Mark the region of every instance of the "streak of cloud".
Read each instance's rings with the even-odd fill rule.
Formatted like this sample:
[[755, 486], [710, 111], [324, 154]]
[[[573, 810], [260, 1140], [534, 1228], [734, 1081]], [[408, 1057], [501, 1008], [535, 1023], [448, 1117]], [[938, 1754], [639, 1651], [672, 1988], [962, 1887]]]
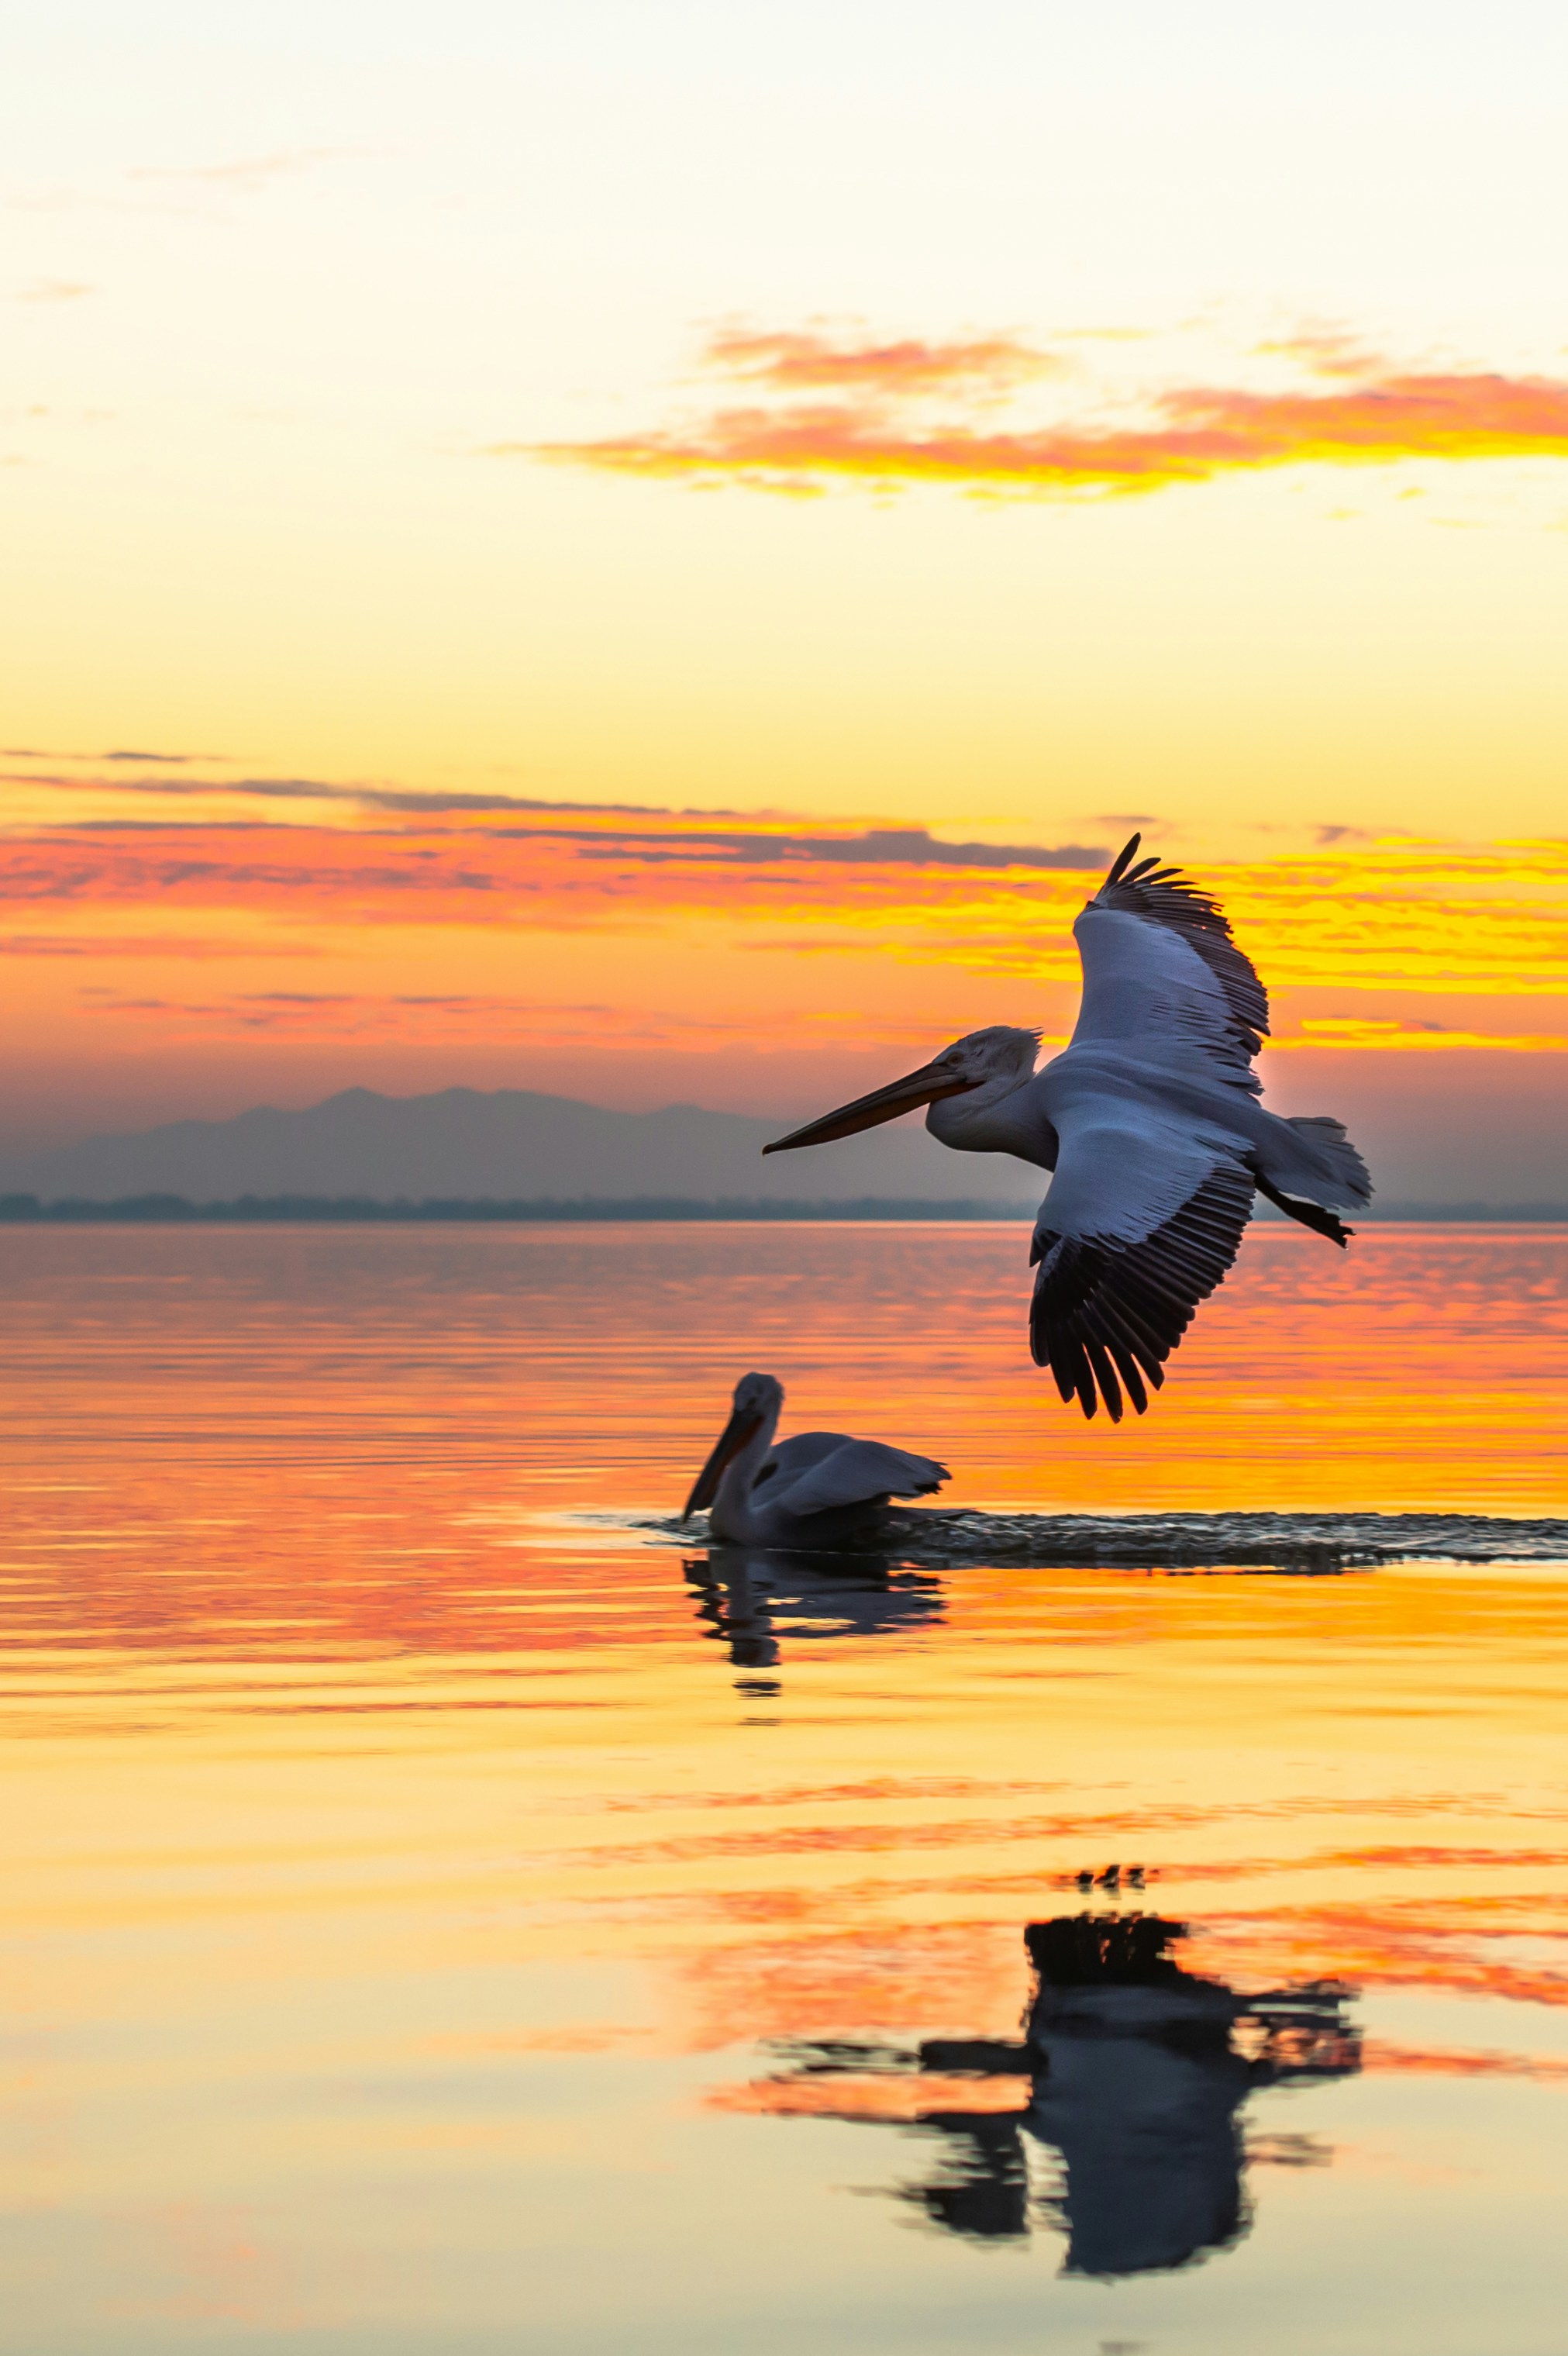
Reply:
[[711, 335], [704, 355], [709, 364], [783, 392], [844, 389], [893, 400], [959, 385], [969, 394], [1001, 390], [1062, 369], [1062, 361], [1008, 334], [944, 342], [916, 338], [887, 341], [836, 340], [815, 331], [759, 332], [728, 328]]
[[206, 186], [253, 194], [283, 177], [359, 151], [332, 147], [289, 149], [222, 163], [187, 166], [144, 166], [133, 168], [126, 177], [139, 183]]
[[947, 843], [933, 838], [925, 829], [871, 829], [853, 837], [814, 837], [784, 833], [688, 834], [654, 846], [624, 835], [594, 839], [585, 855], [623, 858], [721, 860], [748, 865], [801, 862], [844, 865], [880, 865], [976, 869], [1029, 868], [1099, 872], [1108, 858], [1104, 847], [998, 845], [973, 842]]
[[[177, 766], [198, 761], [211, 763], [221, 761], [225, 756], [210, 753], [168, 753], [139, 749], [114, 749], [96, 753], [34, 747], [12, 746], [0, 747], [0, 758], [32, 764], [136, 764], [153, 766]], [[59, 776], [48, 779], [28, 778], [5, 780], [9, 782], [36, 782], [60, 783], [76, 782], [71, 778]]]
[[1309, 326], [1262, 343], [1257, 349], [1265, 356], [1284, 358], [1303, 365], [1320, 377], [1372, 380], [1382, 372], [1387, 363], [1360, 339], [1335, 327]]
[[297, 940], [259, 940], [238, 936], [227, 937], [192, 935], [16, 933], [0, 935], [0, 958], [37, 958], [191, 960], [195, 961], [311, 958], [320, 953], [313, 945]]
[[[25, 780], [77, 793], [100, 785], [117, 794], [172, 800], [225, 798], [340, 804], [408, 818], [524, 817], [582, 823], [485, 830], [506, 839], [580, 840], [586, 856], [635, 860], [724, 861], [738, 863], [820, 862], [827, 864], [1096, 870], [1107, 857], [1103, 846], [946, 842], [918, 827], [868, 828], [853, 833], [815, 834], [779, 823], [700, 829], [691, 822], [735, 816], [723, 810], [679, 811], [647, 805], [564, 803], [498, 793], [425, 791], [332, 784], [305, 778], [171, 779], [101, 779], [62, 775]], [[75, 833], [189, 825], [185, 818], [147, 819], [94, 818], [59, 830]], [[620, 817], [652, 819], [652, 830], [607, 827], [592, 821]], [[208, 827], [246, 823], [242, 820], [207, 820]]]
[[[317, 802], [420, 815], [506, 812], [632, 815], [660, 818], [675, 815], [660, 805], [564, 802], [498, 792], [452, 792], [351, 785], [302, 777], [101, 777], [80, 769], [0, 776], [0, 782], [43, 786], [76, 792], [93, 790], [170, 799], [233, 797], [262, 800]], [[0, 756], [34, 762], [79, 760], [172, 766], [216, 756], [123, 752], [87, 756], [16, 751]], [[720, 809], [700, 813], [709, 818], [734, 814]]]
[[1379, 1017], [1304, 1017], [1296, 1033], [1275, 1036], [1271, 1041], [1272, 1050], [1350, 1048], [1360, 1051], [1451, 1051], [1477, 1049], [1520, 1054], [1568, 1052], [1568, 1033], [1545, 1032], [1509, 1033], [1467, 1030], [1429, 1022], [1413, 1022]]
[[138, 749], [113, 749], [100, 756], [107, 762], [164, 766], [183, 766], [198, 759], [211, 760], [219, 756], [208, 755], [201, 755], [186, 753], [166, 753]]
[[[749, 1009], [731, 1015], [586, 1002], [517, 999], [459, 991], [414, 995], [339, 991], [249, 992], [200, 1000], [104, 991], [91, 993], [93, 1015], [169, 1031], [184, 1030], [238, 1039], [256, 1035], [298, 1040], [451, 1040], [466, 1037], [586, 1046], [601, 1044], [611, 1028], [621, 1045], [710, 1047], [741, 1041], [778, 1047], [798, 1044], [802, 1033], [832, 1040], [842, 1019], [821, 1012], [784, 1010], [771, 1023]], [[855, 1041], [906, 1048], [914, 1044], [907, 1026], [856, 1019]]]
[[973, 494], [1125, 496], [1273, 468], [1308, 465], [1347, 466], [1568, 456], [1568, 380], [1484, 371], [1384, 372], [1318, 387], [1275, 391], [1208, 385], [1177, 386], [1151, 398], [1142, 421], [1121, 425], [1089, 419], [1004, 430], [955, 418], [913, 425], [890, 418], [885, 402], [868, 396], [718, 409], [688, 430], [658, 430], [582, 442], [493, 444], [487, 455], [520, 455], [612, 474], [802, 493], [840, 482], [883, 489], [938, 484]]
[[[922, 829], [869, 830], [858, 835], [816, 837], [787, 832], [680, 830], [672, 826], [668, 833], [589, 826], [505, 826], [482, 830], [496, 841], [571, 843], [582, 858], [633, 864], [721, 864], [739, 867], [811, 864], [998, 870], [1018, 867], [1097, 873], [1107, 861], [1104, 847], [1008, 845], [943, 842]], [[54, 830], [61, 836], [190, 833], [189, 822], [174, 819], [101, 819], [80, 821]], [[201, 822], [202, 834], [249, 831], [244, 819]], [[480, 837], [471, 831], [458, 838], [471, 852]], [[475, 805], [458, 798], [457, 808], [470, 812]], [[444, 800], [437, 808], [444, 815], [453, 805]]]

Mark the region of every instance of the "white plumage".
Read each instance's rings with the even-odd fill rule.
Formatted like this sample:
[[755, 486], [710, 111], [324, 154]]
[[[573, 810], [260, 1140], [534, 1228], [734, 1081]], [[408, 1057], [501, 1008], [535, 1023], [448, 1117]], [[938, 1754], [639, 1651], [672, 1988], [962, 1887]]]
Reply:
[[1084, 976], [1080, 1016], [1067, 1050], [1037, 1071], [1038, 1033], [1000, 1025], [966, 1036], [915, 1072], [764, 1148], [769, 1152], [828, 1142], [926, 1105], [928, 1130], [954, 1150], [1007, 1152], [1054, 1173], [1035, 1229], [1031, 1347], [1037, 1363], [1050, 1365], [1062, 1397], [1093, 1417], [1100, 1399], [1119, 1421], [1125, 1393], [1140, 1414], [1198, 1304], [1220, 1284], [1232, 1261], [1258, 1190], [1293, 1217], [1343, 1246], [1349, 1234], [1338, 1215], [1364, 1205], [1372, 1193], [1367, 1170], [1339, 1121], [1324, 1117], [1282, 1119], [1263, 1108], [1253, 1063], [1269, 1026], [1266, 993], [1215, 901], [1152, 858], [1135, 865], [1136, 834], [1073, 926]]
[[773, 1445], [784, 1396], [782, 1385], [772, 1376], [752, 1372], [742, 1376], [735, 1388], [731, 1415], [687, 1500], [685, 1517], [708, 1505], [710, 1531], [720, 1540], [750, 1547], [817, 1548], [852, 1542], [873, 1533], [891, 1497], [932, 1494], [950, 1476], [945, 1467], [929, 1459], [872, 1440], [826, 1431], [803, 1432]]

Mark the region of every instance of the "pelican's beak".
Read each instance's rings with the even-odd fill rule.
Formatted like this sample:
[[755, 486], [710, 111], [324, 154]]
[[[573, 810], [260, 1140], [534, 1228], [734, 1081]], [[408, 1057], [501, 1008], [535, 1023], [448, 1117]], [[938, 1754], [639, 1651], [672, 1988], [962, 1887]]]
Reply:
[[682, 1520], [710, 1505], [716, 1494], [725, 1468], [747, 1443], [760, 1427], [763, 1419], [754, 1413], [743, 1413], [738, 1409], [732, 1413], [724, 1430], [709, 1457], [691, 1491], [683, 1511]]
[[933, 1062], [763, 1147], [763, 1154], [816, 1145], [848, 1136], [891, 1120], [905, 1112], [972, 1088], [978, 1083], [955, 1076], [952, 1067]]

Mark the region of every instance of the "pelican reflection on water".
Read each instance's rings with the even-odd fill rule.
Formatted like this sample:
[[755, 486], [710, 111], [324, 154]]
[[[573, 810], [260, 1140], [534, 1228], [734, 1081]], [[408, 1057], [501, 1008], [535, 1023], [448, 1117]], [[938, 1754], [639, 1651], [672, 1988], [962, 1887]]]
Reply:
[[883, 1443], [828, 1431], [806, 1431], [775, 1443], [774, 1437], [784, 1398], [784, 1387], [772, 1376], [752, 1371], [735, 1386], [731, 1414], [687, 1499], [683, 1519], [707, 1506], [711, 1534], [720, 1541], [745, 1547], [815, 1550], [855, 1547], [876, 1536], [891, 1497], [932, 1494], [950, 1477], [945, 1465]]
[[708, 1635], [723, 1645], [733, 1666], [743, 1671], [770, 1670], [781, 1665], [780, 1634], [804, 1642], [905, 1634], [941, 1623], [944, 1609], [941, 1580], [928, 1573], [905, 1569], [894, 1571], [883, 1556], [818, 1557], [776, 1549], [724, 1548], [686, 1560], [686, 1575]]
[[[1064, 2272], [1106, 2279], [1174, 2269], [1235, 2244], [1252, 2222], [1244, 2179], [1249, 2158], [1310, 2165], [1332, 2155], [1301, 2135], [1249, 2146], [1240, 2124], [1243, 2105], [1261, 2090], [1347, 2078], [1360, 2070], [1360, 2048], [1345, 1987], [1321, 1982], [1246, 1997], [1221, 1982], [1187, 1973], [1168, 1953], [1186, 1927], [1154, 1915], [1077, 1914], [1029, 1925], [1024, 1940], [1036, 1981], [1019, 2040], [932, 2039], [914, 2048], [787, 2039], [773, 2048], [785, 2065], [755, 2090], [762, 2111], [902, 2128], [935, 2147], [919, 2180], [891, 2190], [932, 2226], [976, 2241], [1023, 2240], [1041, 2222], [1065, 2233]], [[895, 2106], [886, 2099], [901, 2080], [910, 2099]]]
[[1037, 1071], [1038, 1032], [998, 1025], [965, 1036], [919, 1069], [767, 1145], [765, 1153], [828, 1144], [925, 1106], [928, 1130], [953, 1150], [1006, 1153], [1053, 1173], [1034, 1232], [1030, 1345], [1036, 1363], [1051, 1367], [1062, 1399], [1120, 1420], [1125, 1397], [1140, 1415], [1198, 1306], [1225, 1280], [1259, 1192], [1294, 1219], [1343, 1246], [1349, 1233], [1339, 1217], [1366, 1205], [1372, 1189], [1365, 1166], [1339, 1120], [1324, 1116], [1282, 1118], [1264, 1108], [1253, 1064], [1270, 1024], [1267, 995], [1217, 903], [1174, 870], [1148, 858], [1134, 864], [1135, 834], [1074, 925], [1084, 981], [1078, 1021], [1067, 1050]]

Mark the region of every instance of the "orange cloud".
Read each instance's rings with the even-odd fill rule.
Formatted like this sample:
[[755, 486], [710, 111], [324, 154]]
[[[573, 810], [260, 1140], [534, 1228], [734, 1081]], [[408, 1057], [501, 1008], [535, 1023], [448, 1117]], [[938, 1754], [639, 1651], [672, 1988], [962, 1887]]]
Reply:
[[722, 329], [710, 337], [704, 353], [709, 363], [784, 392], [849, 389], [895, 399], [958, 385], [969, 392], [997, 391], [1060, 369], [1062, 363], [1009, 335], [943, 342], [918, 340], [837, 342], [811, 331], [767, 333]]
[[[1070, 928], [1105, 854], [1095, 846], [950, 842], [915, 827], [810, 824], [779, 816], [511, 804], [485, 796], [368, 794], [300, 821], [186, 814], [184, 780], [170, 792], [169, 814], [12, 830], [0, 872], [0, 905], [30, 912], [12, 937], [19, 954], [63, 958], [67, 937], [106, 941], [102, 916], [111, 905], [198, 908], [331, 921], [661, 934], [695, 923], [720, 922], [749, 948], [876, 958], [1025, 983], [1076, 983], [1077, 957]], [[1276, 991], [1418, 991], [1440, 998], [1559, 999], [1568, 993], [1568, 841], [1546, 840], [1515, 844], [1339, 843], [1294, 857], [1206, 868], [1246, 945]], [[1560, 1050], [1568, 1033], [1557, 1006], [1496, 1032], [1428, 1009], [1317, 1003], [1275, 1023], [1276, 1043], [1306, 1048]], [[240, 805], [276, 792], [278, 780], [208, 788]], [[152, 809], [140, 780], [121, 791], [130, 809]]]
[[[889, 421], [879, 378], [839, 377], [854, 398], [718, 410], [689, 431], [660, 431], [576, 443], [494, 444], [492, 455], [524, 455], [605, 472], [795, 491], [819, 489], [837, 480], [888, 488], [934, 483], [974, 493], [1130, 494], [1280, 466], [1568, 456], [1568, 381], [1487, 372], [1383, 372], [1323, 390], [1264, 391], [1214, 386], [1177, 386], [1154, 398], [1145, 422], [1121, 426], [1070, 421], [1037, 429], [986, 429], [962, 420], [914, 427]], [[780, 377], [783, 359], [767, 363], [773, 384], [828, 381]], [[752, 338], [771, 348], [790, 338]]]

